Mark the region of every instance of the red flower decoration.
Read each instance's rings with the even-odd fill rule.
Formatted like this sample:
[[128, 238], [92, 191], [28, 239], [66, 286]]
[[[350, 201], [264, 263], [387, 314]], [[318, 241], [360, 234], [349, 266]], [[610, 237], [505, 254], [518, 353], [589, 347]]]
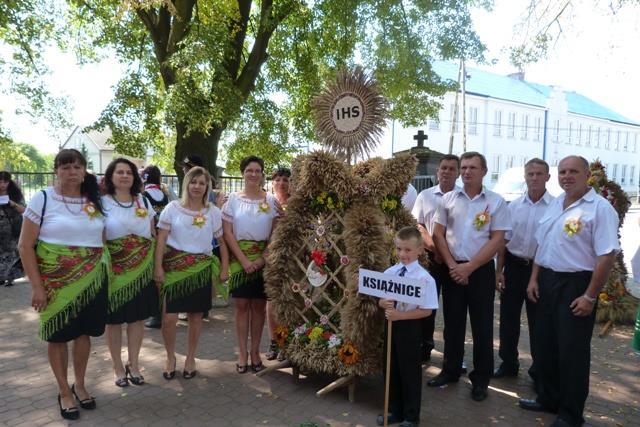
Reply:
[[311, 252], [311, 257], [316, 265], [316, 266], [320, 267], [326, 264], [326, 256], [324, 252], [316, 250], [315, 250]]
[[328, 331], [325, 331], [322, 335], [324, 339], [329, 340], [332, 335], [332, 333]]

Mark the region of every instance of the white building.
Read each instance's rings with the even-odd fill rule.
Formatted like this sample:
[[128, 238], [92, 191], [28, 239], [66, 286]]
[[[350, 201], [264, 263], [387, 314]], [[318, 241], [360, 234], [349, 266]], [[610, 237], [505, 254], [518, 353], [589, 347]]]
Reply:
[[[505, 76], [467, 67], [466, 98], [466, 120], [467, 132], [466, 151], [479, 151], [487, 157], [489, 171], [485, 183], [489, 188], [494, 185], [500, 172], [510, 167], [521, 166], [529, 159], [536, 157], [546, 160], [553, 167], [565, 156], [577, 153], [591, 161], [598, 159], [605, 165], [608, 176], [617, 182], [630, 194], [638, 194], [640, 163], [640, 124], [621, 115], [577, 93], [563, 90], [559, 87], [536, 84], [525, 81], [521, 73]], [[455, 92], [448, 92], [442, 100], [443, 107], [437, 120], [429, 119], [423, 128], [429, 137], [425, 145], [436, 151], [447, 153], [450, 139]], [[407, 149], [416, 144], [413, 138], [419, 128], [403, 128], [396, 123], [384, 138], [383, 145], [395, 152]], [[457, 81], [458, 64], [446, 62], [436, 62], [433, 69], [443, 78]], [[462, 114], [458, 114], [454, 130], [453, 154], [463, 153], [462, 128]], [[460, 95], [458, 107], [462, 108]]]
[[114, 150], [114, 146], [107, 144], [107, 140], [111, 137], [111, 131], [106, 128], [101, 132], [93, 130], [87, 132], [83, 132], [83, 128], [76, 126], [68, 138], [60, 147], [60, 149], [67, 148], [73, 148], [81, 152], [86, 153], [86, 158], [88, 165], [88, 169], [92, 172], [101, 174], [105, 172], [107, 167], [112, 160], [117, 157], [124, 157], [130, 160], [139, 167], [144, 163], [141, 159], [125, 156], [118, 155]]

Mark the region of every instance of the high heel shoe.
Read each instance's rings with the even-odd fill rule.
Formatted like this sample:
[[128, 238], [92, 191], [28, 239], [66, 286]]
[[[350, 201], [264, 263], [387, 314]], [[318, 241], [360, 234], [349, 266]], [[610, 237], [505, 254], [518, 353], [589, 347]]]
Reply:
[[195, 377], [197, 373], [197, 370], [190, 371], [184, 370], [183, 371], [183, 378], [186, 379], [191, 379]]
[[145, 384], [145, 381], [143, 376], [141, 375], [137, 376], [133, 376], [131, 372], [130, 365], [126, 363], [125, 368], [125, 375], [129, 380], [129, 381], [135, 385], [140, 386]]
[[173, 370], [169, 372], [163, 372], [163, 376], [166, 380], [170, 380], [174, 378], [176, 373], [176, 360], [174, 357], [174, 361]]
[[75, 390], [75, 384], [73, 384], [71, 388], [71, 390], [76, 399], [80, 405], [81, 408], [87, 410], [91, 410], [96, 409], [97, 405], [96, 404], [95, 398], [92, 396], [86, 399], [81, 400]]
[[61, 396], [59, 393], [57, 397], [61, 416], [63, 419], [72, 420], [76, 420], [78, 419], [80, 415], [79, 411], [77, 407], [63, 408], [61, 402]]

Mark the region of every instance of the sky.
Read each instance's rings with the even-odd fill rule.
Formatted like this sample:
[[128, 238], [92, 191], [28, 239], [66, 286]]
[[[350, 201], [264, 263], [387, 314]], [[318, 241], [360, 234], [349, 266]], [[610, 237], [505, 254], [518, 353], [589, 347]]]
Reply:
[[[613, 16], [605, 9], [609, 1], [593, 0], [574, 0], [570, 23], [565, 24], [563, 34], [547, 58], [525, 69], [526, 80], [538, 83], [560, 86], [566, 90], [574, 90], [636, 121], [640, 121], [640, 109], [637, 105], [640, 98], [640, 57], [636, 48], [640, 27], [640, 6], [628, 6], [624, 11]], [[78, 125], [85, 126], [94, 122], [112, 97], [113, 89], [124, 68], [113, 60], [107, 60], [99, 64], [76, 66], [73, 54], [64, 54], [52, 49], [46, 56], [52, 72], [48, 79], [56, 94], [68, 96], [74, 108], [71, 116]], [[502, 74], [507, 74], [516, 71], [509, 63], [505, 48], [513, 36], [513, 28], [529, 0], [495, 0], [492, 12], [477, 10], [473, 13], [474, 25], [481, 39], [488, 46], [487, 59], [495, 61], [493, 66], [482, 65], [478, 68]], [[10, 96], [0, 96], [0, 109], [2, 113], [4, 126], [9, 129], [14, 140], [33, 144], [44, 153], [55, 153], [65, 137], [50, 136], [49, 127], [43, 120], [33, 123], [28, 117], [15, 115], [14, 111], [19, 105], [19, 101]], [[594, 3], [603, 3], [598, 7], [593, 7]]]

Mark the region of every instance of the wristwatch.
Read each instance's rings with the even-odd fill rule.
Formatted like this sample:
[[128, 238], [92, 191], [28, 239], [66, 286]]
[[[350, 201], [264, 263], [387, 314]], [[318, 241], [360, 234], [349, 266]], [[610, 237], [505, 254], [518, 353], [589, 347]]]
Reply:
[[596, 299], [589, 296], [586, 293], [582, 295], [582, 297], [592, 304], [595, 303]]

